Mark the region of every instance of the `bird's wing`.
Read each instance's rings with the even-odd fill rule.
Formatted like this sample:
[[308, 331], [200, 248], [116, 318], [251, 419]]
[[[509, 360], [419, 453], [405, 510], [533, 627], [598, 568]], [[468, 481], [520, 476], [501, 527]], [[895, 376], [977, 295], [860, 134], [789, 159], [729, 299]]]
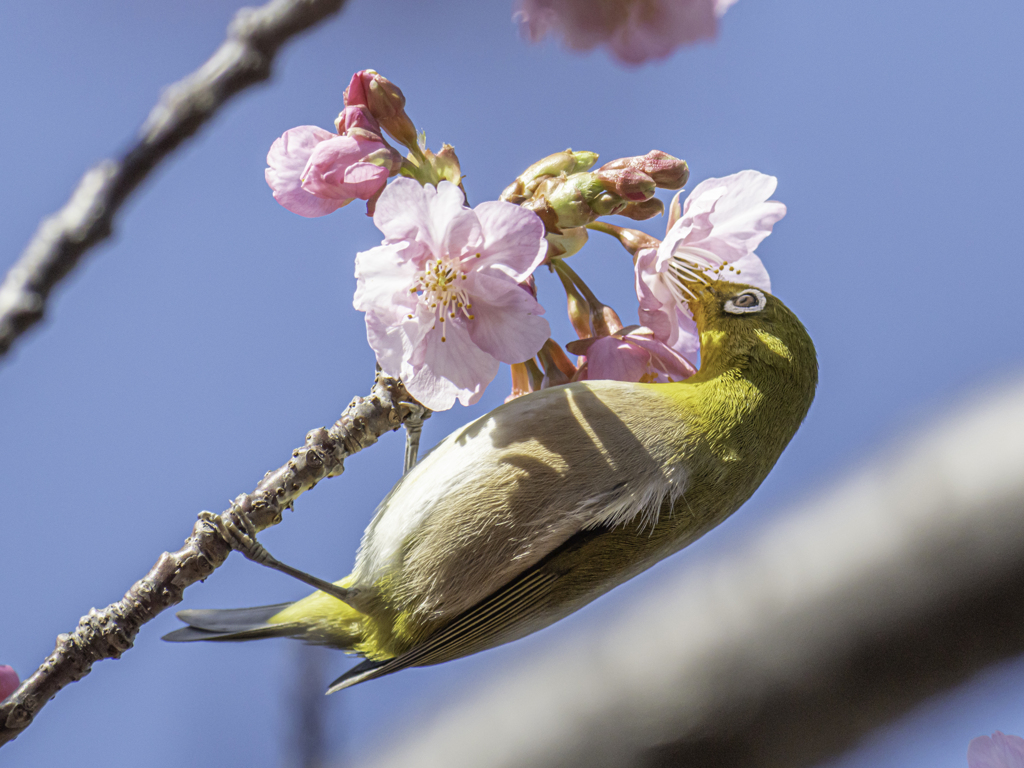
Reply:
[[365, 661], [334, 681], [328, 689], [330, 693], [413, 666], [425, 666], [439, 663], [463, 656], [512, 640], [540, 627], [533, 625], [547, 605], [546, 599], [563, 574], [563, 569], [558, 567], [556, 557], [578, 548], [603, 534], [607, 529], [598, 529], [577, 534], [539, 564], [523, 573], [511, 582], [467, 611], [414, 648], [391, 659], [380, 661]]
[[680, 494], [687, 483], [684, 469], [670, 458], [678, 421], [668, 416], [661, 392], [611, 381], [583, 383], [554, 388], [515, 400], [451, 435], [400, 482], [385, 501], [367, 531], [353, 576], [357, 584], [372, 588], [381, 583], [389, 584], [388, 601], [424, 624], [445, 619], [445, 625], [479, 605], [583, 531], [625, 525], [641, 517], [652, 528], [663, 499]]

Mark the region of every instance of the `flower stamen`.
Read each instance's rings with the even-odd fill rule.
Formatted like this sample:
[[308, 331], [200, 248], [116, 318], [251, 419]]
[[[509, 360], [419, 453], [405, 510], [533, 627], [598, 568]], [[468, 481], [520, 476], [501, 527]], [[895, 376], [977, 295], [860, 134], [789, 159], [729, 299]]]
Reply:
[[[467, 279], [458, 260], [445, 258], [437, 258], [427, 262], [423, 272], [417, 279], [412, 289], [435, 313], [436, 318], [443, 324], [446, 318], [456, 319], [460, 313], [468, 319], [473, 319], [473, 315], [468, 311], [470, 306], [468, 293], [461, 283]], [[446, 337], [442, 326], [442, 341], [446, 341]]]
[[697, 283], [709, 285], [714, 276], [718, 275], [726, 265], [723, 259], [709, 251], [694, 247], [676, 248], [670, 258], [667, 273], [667, 284], [675, 300], [682, 304], [697, 297], [693, 289], [687, 284]]

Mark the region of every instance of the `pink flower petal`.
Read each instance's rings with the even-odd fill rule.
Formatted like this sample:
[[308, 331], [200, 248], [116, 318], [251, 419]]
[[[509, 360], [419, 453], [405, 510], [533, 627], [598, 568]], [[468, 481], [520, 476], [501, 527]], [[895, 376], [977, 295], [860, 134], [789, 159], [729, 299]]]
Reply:
[[688, 306], [679, 304], [667, 286], [664, 275], [668, 268], [668, 261], [660, 258], [659, 252], [649, 248], [638, 253], [635, 269], [636, 289], [640, 305], [638, 312], [641, 324], [652, 330], [654, 338], [670, 347], [686, 358], [696, 359], [699, 348], [697, 330]]
[[703, 39], [714, 38], [717, 28], [714, 0], [667, 0], [639, 2], [635, 0], [630, 4], [628, 21], [616, 30], [609, 43], [610, 50], [621, 61], [628, 64], [637, 64], [666, 57], [679, 47]]
[[[748, 170], [719, 179], [708, 179], [697, 186], [685, 202], [682, 217], [676, 226], [684, 229], [695, 224], [700, 226], [684, 239], [686, 245], [704, 248], [729, 262], [750, 253], [771, 233], [774, 224], [785, 216], [786, 208], [784, 204], [768, 199], [775, 190], [778, 179], [752, 170]], [[710, 232], [704, 228], [704, 220], [711, 226]]]
[[622, 337], [611, 336], [595, 339], [586, 349], [587, 368], [583, 378], [588, 380], [605, 379], [636, 382], [653, 382], [682, 381], [697, 372], [695, 366], [661, 342], [654, 339], [649, 329], [641, 328]]
[[478, 401], [487, 385], [492, 381], [499, 369], [499, 361], [480, 349], [471, 339], [467, 329], [459, 323], [445, 323], [445, 341], [441, 342], [441, 328], [435, 328], [426, 335], [422, 350], [422, 362], [403, 374], [402, 379], [410, 393], [422, 403], [433, 410], [445, 410], [452, 407], [456, 398], [464, 405], [470, 405]]
[[276, 200], [283, 206], [294, 213], [307, 217], [316, 217], [328, 214], [338, 209], [343, 203], [318, 197], [302, 188], [302, 175], [310, 158], [318, 144], [337, 136], [316, 126], [300, 126], [287, 131], [273, 143], [267, 158], [268, 167], [265, 171], [265, 178]]
[[419, 298], [409, 289], [421, 270], [413, 256], [426, 250], [421, 244], [407, 242], [378, 246], [367, 251], [358, 253], [355, 260], [355, 274], [357, 286], [353, 301], [354, 308], [360, 311], [369, 311], [384, 307], [416, 307]]
[[457, 399], [466, 404], [476, 401], [496, 373], [500, 359], [514, 364], [533, 357], [548, 338], [550, 329], [534, 296], [509, 275], [522, 275], [540, 263], [545, 231], [536, 216], [508, 204], [484, 205], [482, 216], [464, 205], [462, 190], [448, 182], [425, 187], [410, 179], [398, 179], [381, 193], [374, 219], [386, 236], [382, 246], [358, 254], [356, 262], [357, 289], [353, 305], [366, 313], [367, 337], [384, 371], [400, 376], [413, 395], [434, 410], [449, 408]]
[[413, 179], [398, 178], [386, 187], [377, 203], [373, 218], [376, 225], [384, 234], [386, 239], [394, 241], [413, 239], [421, 241], [435, 254], [443, 253], [444, 240], [451, 220], [465, 210], [463, 193], [456, 185], [443, 180], [437, 187], [423, 186]]
[[336, 136], [318, 144], [314, 149], [303, 173], [302, 188], [313, 195], [335, 201], [343, 205], [357, 198], [365, 200], [377, 193], [386, 183], [390, 169], [362, 162], [365, 156], [384, 147], [383, 143], [347, 136]]
[[365, 106], [346, 106], [342, 111], [336, 122], [339, 133], [344, 133], [353, 128], [359, 128], [370, 132], [379, 134], [381, 130], [379, 123], [373, 116]]
[[734, 0], [519, 0], [516, 15], [528, 37], [535, 42], [549, 33], [559, 34], [570, 49], [584, 51], [605, 43], [619, 60], [628, 64], [637, 64], [667, 56], [679, 46], [702, 39], [715, 37], [716, 19]]
[[545, 312], [533, 296], [509, 278], [476, 273], [470, 275], [470, 291], [473, 298], [473, 319], [467, 321], [470, 337], [481, 349], [502, 362], [511, 363], [523, 362], [536, 355], [550, 335], [550, 327], [547, 321], [539, 316]]
[[598, 380], [605, 379], [635, 382], [639, 381], [647, 371], [650, 356], [646, 351], [618, 337], [610, 336], [600, 338], [588, 347], [586, 356], [587, 366], [584, 376], [586, 380]]
[[368, 103], [367, 93], [368, 83], [372, 80], [373, 72], [369, 70], [362, 70], [353, 74], [349, 84], [344, 93], [344, 101], [347, 106], [366, 106]]
[[996, 730], [991, 736], [982, 736], [974, 739], [970, 742], [967, 753], [968, 768], [1024, 768], [1024, 741], [1021, 737], [1005, 734]]
[[756, 254], [750, 253], [732, 262], [718, 274], [718, 279], [729, 282], [739, 283], [753, 286], [771, 293], [771, 283], [768, 273], [761, 260]]
[[474, 210], [480, 222], [485, 241], [481, 259], [474, 269], [481, 270], [493, 269], [508, 275], [517, 283], [522, 282], [544, 261], [547, 253], [544, 224], [536, 214], [511, 203], [500, 201], [481, 202]]
[[9, 665], [0, 665], [0, 701], [2, 701], [12, 694], [19, 686], [20, 682], [17, 674]]

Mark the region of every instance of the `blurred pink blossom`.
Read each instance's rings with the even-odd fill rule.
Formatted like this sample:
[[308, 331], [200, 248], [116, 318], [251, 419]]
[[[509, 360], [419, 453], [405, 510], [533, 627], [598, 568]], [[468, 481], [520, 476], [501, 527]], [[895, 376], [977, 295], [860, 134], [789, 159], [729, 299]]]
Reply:
[[14, 670], [9, 666], [5, 665], [0, 665], [0, 701], [4, 700], [19, 687], [20, 683], [18, 676]]
[[[361, 107], [348, 107], [339, 117], [340, 136], [315, 126], [300, 126], [287, 131], [273, 143], [267, 158], [266, 180], [278, 202], [290, 211], [306, 217], [317, 217], [331, 213], [356, 199], [370, 200], [380, 193], [392, 173], [401, 161], [400, 155], [384, 143], [375, 120]], [[367, 213], [373, 213], [370, 205]]]
[[1018, 736], [1005, 734], [996, 730], [991, 736], [980, 736], [971, 741], [967, 750], [968, 768], [1024, 768], [1024, 739]]
[[770, 291], [770, 281], [766, 270], [754, 251], [787, 211], [782, 203], [768, 199], [775, 190], [778, 179], [752, 170], [747, 170], [722, 178], [707, 179], [695, 187], [682, 206], [681, 213], [658, 248], [638, 251], [635, 270], [640, 322], [653, 331], [655, 337], [688, 359], [695, 359], [699, 346], [695, 324], [690, 313], [681, 279], [701, 272], [714, 279], [743, 283]]
[[583, 52], [605, 43], [615, 57], [626, 64], [640, 64], [650, 60], [664, 58], [682, 45], [716, 36], [717, 20], [737, 0], [518, 0], [515, 15], [528, 37], [535, 43], [551, 32], [562, 37], [569, 48]]
[[535, 214], [510, 203], [494, 201], [467, 208], [460, 187], [443, 180], [436, 188], [409, 179], [399, 178], [385, 189], [377, 204], [374, 221], [385, 236], [382, 245], [357, 254], [355, 308], [366, 313], [367, 339], [385, 373], [400, 377], [413, 396], [432, 410], [448, 410], [457, 399], [466, 406], [477, 401], [502, 362], [517, 363], [533, 358], [549, 336], [548, 322], [539, 316], [544, 310], [529, 291], [521, 286], [547, 255], [544, 224]]

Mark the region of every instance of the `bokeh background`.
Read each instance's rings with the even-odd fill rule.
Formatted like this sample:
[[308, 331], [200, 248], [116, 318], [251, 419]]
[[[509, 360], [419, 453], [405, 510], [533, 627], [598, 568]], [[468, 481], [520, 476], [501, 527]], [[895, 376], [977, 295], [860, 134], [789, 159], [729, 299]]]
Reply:
[[[374, 368], [360, 316], [351, 308], [353, 256], [380, 238], [357, 204], [322, 219], [305, 220], [277, 206], [263, 180], [265, 152], [282, 131], [299, 124], [331, 125], [351, 71], [372, 66], [404, 88], [410, 113], [434, 149], [447, 140], [459, 153], [471, 202], [493, 199], [528, 163], [566, 147], [598, 151], [605, 160], [658, 148], [689, 160], [693, 183], [750, 167], [776, 176], [789, 213], [759, 250], [778, 294], [810, 328], [821, 357], [821, 389], [807, 421], [768, 480], [739, 514], [697, 544], [553, 627], [508, 646], [438, 667], [407, 671], [323, 700], [329, 755], [341, 765], [360, 765], [498, 670], [514, 669], [556, 638], [600, 632], [603, 621], [642, 598], [651, 584], [747, 540], [799, 501], [965, 397], [1024, 370], [1020, 218], [1024, 123], [1024, 5], [1015, 0], [974, 5], [944, 0], [892, 3], [885, 0], [741, 0], [725, 15], [719, 38], [642, 68], [622, 69], [601, 52], [581, 56], [520, 39], [508, 0], [352, 0], [341, 15], [283, 49], [271, 83], [244, 93], [154, 175], [121, 213], [114, 239], [96, 250], [54, 295], [49, 316], [0, 366], [0, 660], [27, 677], [81, 614], [114, 601], [166, 551], [178, 548], [200, 509], [220, 510], [301, 444], [306, 430], [333, 422], [352, 396], [367, 393]], [[0, 267], [13, 263], [43, 217], [61, 206], [85, 169], [127, 145], [164, 86], [193, 70], [215, 50], [236, 7], [234, 0], [182, 0], [161, 4], [114, 0], [36, 0], [0, 8]], [[178, 624], [170, 611], [142, 629], [134, 649], [59, 694], [30, 729], [0, 753], [2, 765], [246, 765], [289, 765], [300, 653], [291, 642], [180, 646], [159, 641]], [[873, 734], [829, 768], [963, 767], [969, 739], [996, 729], [1024, 735], [1024, 659], [997, 666]], [[396, 433], [348, 462], [346, 475], [319, 486], [261, 540], [280, 559], [334, 580], [348, 572], [362, 529], [401, 470], [402, 437]], [[307, 588], [234, 555], [204, 584], [188, 589], [183, 607], [234, 607], [297, 599]], [[636, 320], [629, 258], [612, 240], [597, 235], [572, 264], [628, 322]], [[427, 445], [502, 401], [509, 387], [506, 368], [476, 407], [434, 415], [423, 432]], [[562, 341], [572, 339], [555, 278], [542, 275], [541, 298]], [[325, 685], [353, 662], [321, 649], [312, 655]], [[664, 219], [642, 225], [660, 235]]]

